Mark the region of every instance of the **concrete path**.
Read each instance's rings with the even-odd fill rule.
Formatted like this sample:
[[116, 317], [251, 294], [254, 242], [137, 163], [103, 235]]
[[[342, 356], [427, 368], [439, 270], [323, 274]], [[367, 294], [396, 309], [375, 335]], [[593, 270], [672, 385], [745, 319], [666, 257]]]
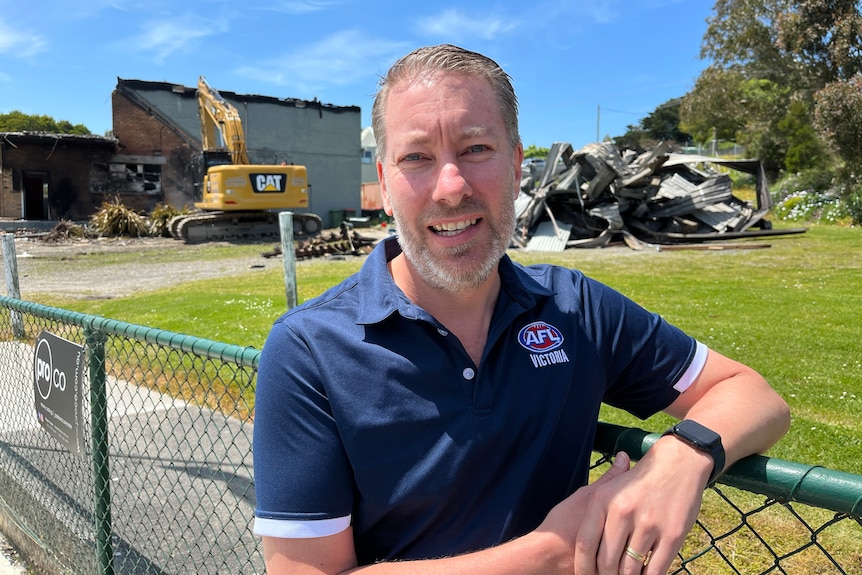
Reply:
[[26, 575], [27, 571], [25, 566], [4, 536], [0, 532], [0, 575]]

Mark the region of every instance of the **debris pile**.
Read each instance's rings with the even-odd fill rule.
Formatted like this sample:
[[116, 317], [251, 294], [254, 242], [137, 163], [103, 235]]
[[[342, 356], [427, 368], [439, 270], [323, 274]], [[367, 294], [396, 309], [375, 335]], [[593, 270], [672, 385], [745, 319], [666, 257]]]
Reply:
[[[347, 224], [342, 222], [339, 233], [332, 231], [324, 233], [308, 240], [295, 242], [295, 258], [299, 260], [330, 255], [368, 255], [380, 238], [365, 236], [355, 231]], [[271, 251], [263, 252], [262, 256], [268, 258], [283, 254], [281, 245], [276, 245]]]
[[[772, 231], [770, 222], [764, 219], [772, 204], [763, 168], [758, 160], [734, 160], [670, 153], [665, 142], [642, 154], [627, 150], [621, 154], [612, 143], [593, 143], [575, 152], [569, 143], [555, 143], [551, 147], [544, 172], [537, 179], [527, 173], [521, 183], [521, 193], [516, 203], [517, 227], [513, 243], [528, 250], [561, 251], [568, 247], [602, 247], [621, 239], [634, 249], [641, 249], [646, 244], [690, 243], [797, 232]], [[753, 175], [757, 203], [753, 205], [733, 195], [730, 176], [717, 170], [719, 165]]]

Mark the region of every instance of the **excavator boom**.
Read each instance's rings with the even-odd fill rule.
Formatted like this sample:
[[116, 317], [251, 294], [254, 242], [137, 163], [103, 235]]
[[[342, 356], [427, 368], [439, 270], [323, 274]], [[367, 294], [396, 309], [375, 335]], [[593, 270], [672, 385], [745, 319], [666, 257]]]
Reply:
[[236, 165], [246, 165], [250, 163], [247, 151], [244, 133], [240, 116], [236, 108], [224, 99], [219, 92], [208, 84], [205, 78], [201, 76], [198, 82], [197, 98], [201, 123], [201, 139], [204, 152], [225, 151], [230, 152], [231, 162]]

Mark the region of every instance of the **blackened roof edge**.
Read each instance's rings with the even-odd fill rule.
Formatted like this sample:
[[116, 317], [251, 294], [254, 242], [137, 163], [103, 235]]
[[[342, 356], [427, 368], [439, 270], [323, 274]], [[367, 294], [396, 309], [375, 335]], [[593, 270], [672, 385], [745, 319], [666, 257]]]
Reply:
[[0, 131], [0, 142], [4, 142], [13, 145], [16, 143], [9, 138], [19, 139], [25, 142], [60, 141], [83, 143], [101, 144], [115, 146], [118, 142], [117, 138], [96, 135], [92, 134], [83, 135], [28, 131], [6, 132]]
[[[280, 98], [269, 96], [240, 94], [219, 89], [219, 93], [225, 97], [236, 101], [252, 103], [267, 103], [300, 108], [308, 108], [331, 111], [336, 113], [345, 112], [360, 112], [361, 108], [355, 105], [345, 106], [323, 103], [315, 99], [310, 101], [296, 98]], [[146, 91], [169, 91], [184, 97], [196, 98], [196, 88], [168, 82], [161, 82], [130, 79], [124, 79], [117, 77], [118, 87], [124, 85], [131, 89]]]

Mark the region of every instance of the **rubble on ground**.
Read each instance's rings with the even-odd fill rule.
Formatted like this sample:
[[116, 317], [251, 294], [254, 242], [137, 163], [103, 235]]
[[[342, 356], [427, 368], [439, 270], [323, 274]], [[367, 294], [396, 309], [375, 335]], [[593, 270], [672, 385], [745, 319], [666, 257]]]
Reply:
[[[537, 178], [527, 173], [521, 183], [521, 193], [516, 203], [517, 227], [513, 243], [528, 250], [557, 251], [572, 247], [589, 248], [602, 247], [621, 240], [634, 249], [640, 249], [646, 244], [667, 244], [692, 243], [793, 233], [805, 230], [772, 230], [771, 223], [763, 218], [773, 206], [764, 171], [759, 160], [735, 160], [670, 153], [668, 145], [662, 142], [652, 150], [641, 154], [628, 150], [620, 153], [611, 142], [590, 144], [576, 151], [567, 143], [552, 144], [542, 175]], [[728, 168], [754, 176], [755, 205], [734, 196]]]
[[[295, 258], [299, 260], [330, 255], [368, 255], [380, 238], [360, 234], [345, 222], [342, 222], [339, 232], [329, 231], [311, 239], [295, 242]], [[283, 251], [281, 245], [277, 245], [271, 250], [260, 254], [267, 258], [282, 255]]]

